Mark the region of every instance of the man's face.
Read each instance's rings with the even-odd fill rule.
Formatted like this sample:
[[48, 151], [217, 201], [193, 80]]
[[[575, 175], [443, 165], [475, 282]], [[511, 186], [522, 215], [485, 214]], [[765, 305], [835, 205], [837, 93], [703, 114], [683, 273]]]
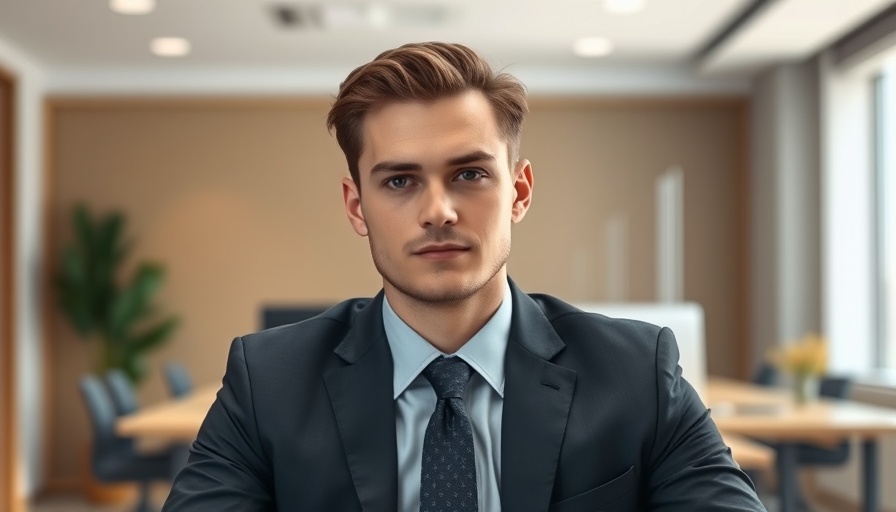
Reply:
[[487, 286], [503, 286], [511, 243], [511, 224], [523, 219], [531, 198], [532, 172], [528, 162], [523, 160], [510, 169], [507, 144], [501, 136], [492, 107], [481, 91], [470, 92], [429, 102], [393, 102], [367, 113], [363, 126], [364, 148], [359, 160], [360, 193], [350, 178], [343, 179], [343, 190], [347, 214], [357, 234], [368, 237], [375, 266], [383, 277], [387, 292], [396, 292], [416, 300], [427, 302], [452, 302], [469, 298]]

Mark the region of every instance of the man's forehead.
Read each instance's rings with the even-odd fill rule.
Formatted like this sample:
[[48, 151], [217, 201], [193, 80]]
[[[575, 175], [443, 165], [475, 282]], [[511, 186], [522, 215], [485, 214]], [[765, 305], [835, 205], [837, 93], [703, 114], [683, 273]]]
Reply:
[[450, 119], [470, 122], [495, 124], [496, 120], [494, 109], [484, 94], [479, 91], [468, 91], [455, 95], [445, 96], [430, 100], [389, 100], [378, 104], [369, 110], [362, 120], [364, 125], [375, 124], [383, 120], [399, 121], [409, 117], [418, 122], [430, 120], [435, 121], [443, 121]]
[[363, 153], [370, 151], [378, 152], [402, 146], [410, 146], [429, 143], [449, 146], [453, 143], [462, 143], [464, 139], [477, 140], [480, 144], [494, 138], [499, 138], [500, 134], [491, 107], [485, 98], [465, 97], [450, 97], [431, 101], [402, 101], [390, 102], [367, 113], [362, 122]]

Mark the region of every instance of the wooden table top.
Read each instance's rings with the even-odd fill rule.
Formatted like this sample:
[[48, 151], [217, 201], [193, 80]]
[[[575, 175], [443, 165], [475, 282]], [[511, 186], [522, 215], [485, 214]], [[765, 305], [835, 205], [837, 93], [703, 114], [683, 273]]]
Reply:
[[190, 441], [194, 440], [204, 419], [215, 399], [220, 385], [201, 387], [188, 396], [178, 399], [170, 399], [151, 406], [144, 407], [134, 414], [122, 417], [116, 423], [116, 431], [120, 436], [150, 439], [160, 439], [172, 441]]
[[719, 429], [726, 434], [737, 434], [780, 439], [800, 439], [827, 442], [833, 442], [847, 436], [872, 437], [896, 433], [896, 409], [887, 408], [849, 401], [839, 401], [822, 399], [803, 405], [795, 404], [787, 390], [760, 387], [745, 382], [713, 377], [707, 383], [707, 405], [712, 411], [712, 417]]
[[[712, 377], [708, 381], [706, 390], [707, 404], [712, 410], [712, 416], [738, 463], [744, 467], [755, 468], [769, 467], [773, 462], [773, 453], [765, 447], [742, 436], [752, 436], [782, 439], [796, 439], [826, 443], [835, 443], [847, 435], [871, 437], [896, 433], [896, 410], [852, 402], [822, 400], [802, 406], [795, 405], [786, 391], [759, 387], [744, 382]], [[120, 418], [115, 426], [119, 435], [138, 438], [188, 442], [194, 439], [219, 389], [218, 384], [201, 388], [185, 398], [168, 400], [142, 409], [136, 414]]]
[[732, 456], [739, 466], [744, 469], [768, 469], [772, 468], [775, 462], [775, 453], [773, 449], [766, 445], [759, 443], [736, 434], [730, 434], [722, 433], [724, 443], [732, 450]]

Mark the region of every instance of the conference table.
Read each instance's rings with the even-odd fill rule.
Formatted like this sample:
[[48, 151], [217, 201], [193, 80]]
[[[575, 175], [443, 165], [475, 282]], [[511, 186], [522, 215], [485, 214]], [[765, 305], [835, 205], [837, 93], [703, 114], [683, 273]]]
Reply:
[[172, 398], [156, 404], [139, 409], [136, 413], [120, 417], [115, 424], [116, 432], [119, 436], [158, 441], [169, 441], [183, 443], [192, 442], [196, 437], [202, 422], [215, 399], [220, 386], [216, 384], [197, 388], [190, 394], [181, 398]]
[[896, 410], [851, 401], [819, 399], [806, 404], [795, 404], [790, 393], [782, 389], [762, 387], [740, 381], [713, 377], [707, 381], [706, 401], [714, 420], [721, 433], [748, 436], [774, 442], [778, 447], [776, 464], [777, 468], [781, 503], [780, 510], [785, 512], [797, 510], [796, 496], [797, 482], [797, 447], [801, 442], [832, 446], [845, 439], [858, 438], [862, 445], [862, 476], [863, 502], [861, 510], [868, 512], [880, 510], [878, 478], [878, 439], [883, 436], [896, 434]]
[[[796, 511], [797, 464], [795, 458], [796, 445], [801, 442], [832, 444], [849, 437], [862, 438], [864, 511], [879, 510], [879, 492], [877, 480], [877, 439], [884, 435], [896, 434], [896, 410], [845, 401], [822, 400], [801, 406], [792, 403], [789, 393], [779, 390], [759, 387], [740, 381], [709, 377], [704, 396], [713, 418], [737, 463], [746, 469], [765, 469], [777, 465], [782, 512]], [[141, 439], [176, 441], [184, 446], [194, 439], [207, 412], [214, 401], [219, 385], [198, 388], [190, 396], [165, 401], [143, 408], [134, 414], [122, 417], [117, 421], [116, 430], [119, 435]], [[773, 452], [768, 446], [754, 442], [749, 436], [772, 440], [780, 446], [777, 461]], [[186, 449], [174, 470], [182, 466], [186, 459]]]
[[[219, 385], [201, 387], [188, 396], [178, 399], [172, 399], [144, 408], [132, 415], [120, 417], [116, 425], [116, 432], [122, 436], [154, 441], [166, 441], [184, 444], [194, 440], [203, 420], [215, 398]], [[737, 462], [744, 468], [757, 469], [769, 469], [775, 461], [773, 451], [767, 447], [750, 441], [738, 435], [727, 435], [725, 440]]]

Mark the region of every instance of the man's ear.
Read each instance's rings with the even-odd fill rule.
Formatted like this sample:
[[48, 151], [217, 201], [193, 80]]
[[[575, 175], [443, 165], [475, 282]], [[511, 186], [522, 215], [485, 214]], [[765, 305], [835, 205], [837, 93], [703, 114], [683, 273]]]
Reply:
[[514, 181], [513, 185], [515, 197], [512, 206], [512, 221], [516, 223], [520, 222], [524, 217], [531, 203], [534, 183], [534, 179], [531, 165], [528, 160], [520, 160], [516, 165], [513, 174]]
[[347, 177], [342, 179], [342, 186], [345, 209], [349, 221], [356, 233], [361, 236], [368, 236], [368, 231], [361, 206], [360, 192], [355, 182], [350, 178]]

